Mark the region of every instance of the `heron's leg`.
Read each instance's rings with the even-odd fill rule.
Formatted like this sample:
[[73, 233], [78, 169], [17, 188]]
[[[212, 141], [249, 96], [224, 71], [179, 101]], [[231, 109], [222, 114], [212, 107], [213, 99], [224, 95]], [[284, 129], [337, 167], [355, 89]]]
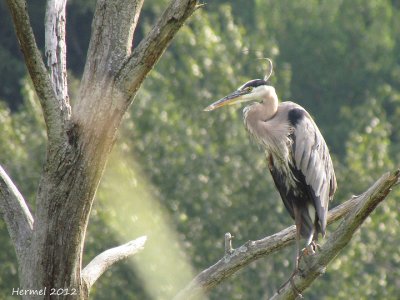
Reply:
[[302, 255], [306, 256], [315, 254], [316, 246], [317, 245], [315, 241], [316, 241], [317, 236], [315, 228], [315, 226], [314, 226], [307, 241], [306, 246], [302, 251]]
[[307, 245], [303, 252], [304, 255], [312, 255], [316, 253], [316, 252], [318, 248], [319, 250], [320, 246], [317, 242], [318, 236], [318, 232], [316, 229], [318, 226], [318, 222], [316, 218], [311, 234], [307, 242]]
[[300, 261], [301, 255], [302, 257], [302, 252], [300, 247], [301, 229], [301, 214], [300, 210], [295, 206], [297, 205], [293, 205], [294, 217], [295, 215], [296, 235], [295, 237], [296, 241], [296, 249], [295, 258], [294, 269], [288, 280], [277, 290], [279, 294], [283, 287], [290, 283], [294, 293], [296, 297], [303, 298], [303, 297], [300, 292], [295, 285], [293, 278], [301, 271], [299, 267]]
[[293, 272], [289, 278], [289, 281], [291, 285], [293, 291], [296, 296], [296, 297], [303, 298], [302, 294], [300, 292], [297, 288], [294, 282], [294, 276], [295, 276], [300, 272], [301, 274], [302, 270], [299, 267], [302, 254], [301, 247], [300, 248], [301, 230], [301, 212], [296, 208], [298, 207], [294, 206], [295, 221], [296, 229], [296, 247], [295, 260], [295, 264]]
[[[312, 242], [314, 250], [316, 251], [318, 249], [319, 251], [321, 247], [320, 246], [317, 241], [318, 239], [318, 231], [316, 230], [314, 230], [313, 238]], [[317, 228], [318, 224], [317, 225], [318, 221], [316, 220], [314, 225], [314, 229]]]
[[297, 274], [297, 273], [300, 269], [299, 267], [302, 254], [301, 246], [300, 245], [301, 233], [302, 221], [301, 212], [299, 208], [295, 205], [293, 205], [293, 209], [295, 218], [296, 234], [295, 238], [296, 240], [296, 249], [295, 258], [294, 271], [292, 277]]
[[[305, 258], [316, 253], [317, 246], [316, 241], [315, 239], [317, 235], [316, 232], [315, 227], [313, 227], [309, 237], [307, 240], [306, 247], [302, 249], [301, 254], [301, 256], [304, 256], [304, 259], [303, 259], [308, 268], [310, 268], [311, 267], [308, 260]], [[303, 274], [303, 271], [300, 270], [300, 273]]]

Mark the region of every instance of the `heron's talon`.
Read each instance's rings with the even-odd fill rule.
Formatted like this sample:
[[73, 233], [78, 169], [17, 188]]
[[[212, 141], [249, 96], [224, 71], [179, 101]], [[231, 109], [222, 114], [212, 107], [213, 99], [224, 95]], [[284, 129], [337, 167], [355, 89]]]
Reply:
[[304, 256], [304, 257], [315, 254], [315, 252], [311, 249], [308, 248], [308, 246], [306, 247], [301, 250], [301, 254], [303, 254], [300, 256]]
[[301, 254], [305, 256], [314, 255], [315, 255], [318, 249], [318, 252], [321, 248], [321, 246], [317, 243], [314, 241], [312, 241], [309, 245], [302, 249]]

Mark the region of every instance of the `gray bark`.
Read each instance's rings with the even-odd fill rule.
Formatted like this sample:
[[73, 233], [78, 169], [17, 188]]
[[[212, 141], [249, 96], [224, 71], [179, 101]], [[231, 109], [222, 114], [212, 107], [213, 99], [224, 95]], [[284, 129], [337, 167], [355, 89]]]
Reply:
[[[132, 51], [132, 40], [142, 5], [143, 0], [98, 0], [92, 26], [92, 34], [87, 59], [78, 97], [70, 108], [67, 87], [65, 33], [65, 0], [47, 0], [45, 32], [48, 70], [37, 47], [27, 11], [25, 0], [7, 0], [16, 32], [30, 76], [40, 100], [47, 129], [48, 142], [45, 162], [36, 197], [36, 208], [30, 240], [22, 246], [17, 242], [23, 239], [20, 231], [12, 229], [13, 239], [17, 252], [22, 248], [28, 253], [20, 263], [20, 274], [21, 288], [39, 290], [45, 288], [61, 288], [76, 289], [77, 295], [62, 296], [59, 298], [87, 299], [94, 276], [89, 281], [82, 277], [82, 255], [84, 239], [93, 200], [109, 154], [115, 141], [117, 129], [123, 116], [143, 81], [179, 29], [196, 8], [197, 0], [173, 0], [141, 44]], [[20, 220], [13, 221], [9, 218], [5, 218], [9, 228], [14, 228], [16, 224], [26, 223], [21, 197], [2, 195], [2, 210], [10, 213], [17, 212], [22, 216], [15, 214]], [[49, 299], [51, 295], [47, 294], [42, 299]]]

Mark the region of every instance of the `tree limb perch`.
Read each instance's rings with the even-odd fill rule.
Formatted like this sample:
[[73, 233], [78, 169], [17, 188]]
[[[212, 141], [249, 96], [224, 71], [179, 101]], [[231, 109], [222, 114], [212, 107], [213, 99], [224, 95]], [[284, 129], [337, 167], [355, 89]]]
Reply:
[[[399, 178], [400, 170], [394, 172], [385, 174], [363, 194], [358, 196], [354, 196], [349, 200], [329, 211], [328, 218], [328, 224], [332, 223], [339, 219], [344, 218], [342, 223], [329, 237], [314, 257], [312, 257], [313, 261], [311, 269], [306, 272], [306, 278], [300, 278], [296, 277], [295, 283], [300, 292], [305, 289], [319, 276], [326, 266], [351, 239], [356, 230], [381, 201], [383, 201], [390, 192], [393, 185], [395, 185]], [[238, 271], [257, 259], [268, 256], [277, 251], [292, 244], [295, 238], [295, 226], [291, 226], [275, 234], [257, 241], [249, 241], [233, 251], [231, 255], [226, 255], [216, 263], [196, 276], [187, 286], [176, 295], [175, 300], [182, 299], [194, 299], [203, 292], [210, 290], [224, 280], [228, 278]], [[273, 296], [273, 299], [292, 299], [296, 298], [290, 285], [283, 288], [282, 292]]]
[[[316, 255], [307, 258], [307, 263], [310, 267], [306, 271], [303, 277], [297, 276], [295, 279], [295, 284], [299, 291], [303, 291], [312, 284], [314, 280], [324, 273], [325, 268], [350, 241], [356, 231], [377, 206], [381, 202], [385, 199], [390, 192], [393, 186], [399, 179], [400, 169], [394, 172], [385, 174], [363, 194], [359, 196], [356, 207], [347, 214], [339, 226], [329, 237], [326, 241], [320, 248]], [[290, 286], [285, 286], [280, 292], [272, 296], [271, 300], [286, 299], [295, 299], [297, 295], [294, 295], [293, 290]]]
[[109, 249], [96, 256], [82, 271], [82, 279], [86, 282], [87, 286], [87, 290], [89, 290], [97, 279], [107, 270], [114, 264], [119, 261], [133, 255], [142, 250], [147, 239], [145, 235], [134, 240], [120, 246]]
[[19, 262], [21, 263], [27, 250], [32, 234], [34, 220], [23, 197], [3, 168], [0, 165], [0, 211], [3, 213], [5, 222], [14, 245]]

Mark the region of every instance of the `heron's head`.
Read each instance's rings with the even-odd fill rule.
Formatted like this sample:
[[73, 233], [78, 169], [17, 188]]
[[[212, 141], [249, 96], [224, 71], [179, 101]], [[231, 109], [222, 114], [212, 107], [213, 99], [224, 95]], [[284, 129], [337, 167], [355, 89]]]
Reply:
[[204, 111], [210, 111], [223, 106], [243, 102], [254, 101], [252, 100], [262, 101], [276, 96], [275, 90], [272, 86], [267, 83], [268, 78], [271, 76], [273, 67], [272, 66], [272, 62], [269, 58], [265, 59], [269, 62], [269, 69], [267, 75], [262, 79], [257, 79], [251, 80], [240, 86], [237, 90], [232, 93], [213, 103], [204, 109]]
[[250, 81], [249, 81], [244, 84], [232, 93], [213, 103], [204, 109], [206, 111], [210, 111], [223, 106], [227, 105], [231, 105], [237, 103], [252, 101], [254, 100], [261, 101], [270, 97], [274, 95], [275, 91], [274, 87], [270, 86], [264, 79], [255, 79]]

